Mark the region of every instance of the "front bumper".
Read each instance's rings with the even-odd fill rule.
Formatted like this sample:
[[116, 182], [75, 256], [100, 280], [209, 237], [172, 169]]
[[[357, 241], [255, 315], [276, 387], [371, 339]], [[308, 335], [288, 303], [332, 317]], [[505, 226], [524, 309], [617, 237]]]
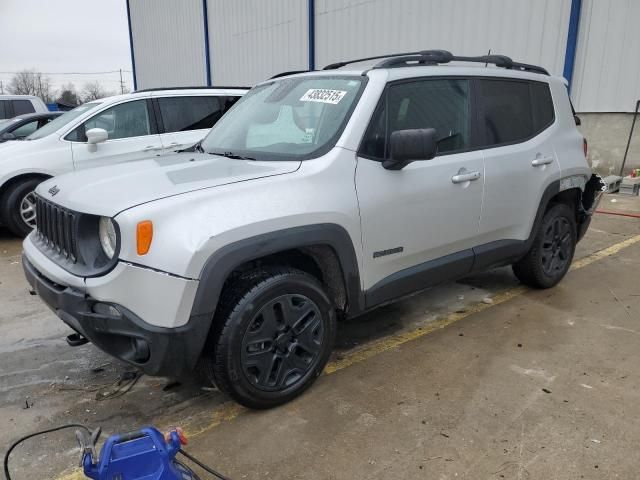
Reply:
[[36, 269], [27, 257], [23, 255], [23, 265], [26, 277], [32, 288], [51, 309], [71, 328], [85, 337], [106, 353], [138, 367], [146, 374], [164, 376], [178, 376], [191, 370], [195, 367], [205, 342], [211, 320], [207, 315], [193, 316], [183, 325], [173, 328], [154, 326], [144, 321], [125, 307], [116, 303], [97, 300], [85, 292], [73, 287], [61, 285], [49, 279]]

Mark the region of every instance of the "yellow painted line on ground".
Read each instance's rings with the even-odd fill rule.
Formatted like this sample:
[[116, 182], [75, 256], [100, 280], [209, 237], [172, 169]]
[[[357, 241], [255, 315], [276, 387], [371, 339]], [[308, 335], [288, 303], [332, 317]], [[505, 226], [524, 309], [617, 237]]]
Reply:
[[[361, 348], [349, 352], [340, 360], [329, 362], [325, 368], [324, 374], [329, 375], [373, 357], [379, 354], [396, 348], [406, 343], [419, 338], [446, 327], [472, 315], [476, 314], [526, 293], [530, 288], [519, 286], [497, 294], [492, 297], [492, 303], [479, 303], [469, 306], [463, 311], [450, 314], [425, 326], [369, 343]], [[187, 437], [192, 438], [214, 429], [223, 423], [230, 422], [249, 409], [247, 409], [231, 401], [225, 403], [211, 412], [209, 419], [197, 427], [183, 425]], [[628, 247], [640, 242], [640, 235], [636, 235], [606, 248], [593, 253], [573, 262], [570, 270], [574, 271], [616, 254]], [[67, 472], [55, 480], [80, 480], [85, 478], [78, 469], [71, 473]]]

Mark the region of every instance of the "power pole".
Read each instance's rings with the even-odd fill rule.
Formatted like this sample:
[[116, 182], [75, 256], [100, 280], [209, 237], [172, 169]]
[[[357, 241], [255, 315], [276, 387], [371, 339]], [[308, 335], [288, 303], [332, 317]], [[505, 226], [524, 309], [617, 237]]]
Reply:
[[0, 83], [0, 94], [4, 94], [3, 82], [1, 80]]
[[120, 76], [120, 80], [121, 92], [123, 95], [125, 92], [125, 86], [122, 77], [122, 69], [120, 69], [119, 72]]

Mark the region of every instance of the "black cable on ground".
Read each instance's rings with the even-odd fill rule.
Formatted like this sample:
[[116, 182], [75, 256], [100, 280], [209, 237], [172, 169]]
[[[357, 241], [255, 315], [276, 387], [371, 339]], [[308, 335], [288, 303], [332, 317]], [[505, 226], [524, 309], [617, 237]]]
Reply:
[[78, 424], [68, 424], [61, 426], [57, 427], [36, 432], [23, 437], [14, 442], [10, 447], [6, 453], [4, 457], [4, 473], [7, 480], [11, 480], [8, 465], [10, 455], [15, 448], [22, 443], [27, 440], [34, 437], [58, 431], [65, 429], [74, 428], [78, 429], [78, 428], [86, 430], [91, 436], [91, 430], [84, 425]]
[[221, 474], [210, 467], [207, 466], [197, 459], [191, 455], [185, 452], [184, 450], [180, 449], [179, 452], [188, 459], [200, 467], [207, 472], [213, 475], [221, 480], [230, 480], [229, 478]]

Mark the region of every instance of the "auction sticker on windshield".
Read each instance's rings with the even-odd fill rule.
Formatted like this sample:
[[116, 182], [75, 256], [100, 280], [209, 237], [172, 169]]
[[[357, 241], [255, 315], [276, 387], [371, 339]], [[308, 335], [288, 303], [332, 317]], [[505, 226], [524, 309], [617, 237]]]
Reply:
[[343, 90], [321, 89], [309, 89], [300, 99], [300, 101], [319, 102], [321, 103], [338, 104], [346, 94], [348, 92]]

